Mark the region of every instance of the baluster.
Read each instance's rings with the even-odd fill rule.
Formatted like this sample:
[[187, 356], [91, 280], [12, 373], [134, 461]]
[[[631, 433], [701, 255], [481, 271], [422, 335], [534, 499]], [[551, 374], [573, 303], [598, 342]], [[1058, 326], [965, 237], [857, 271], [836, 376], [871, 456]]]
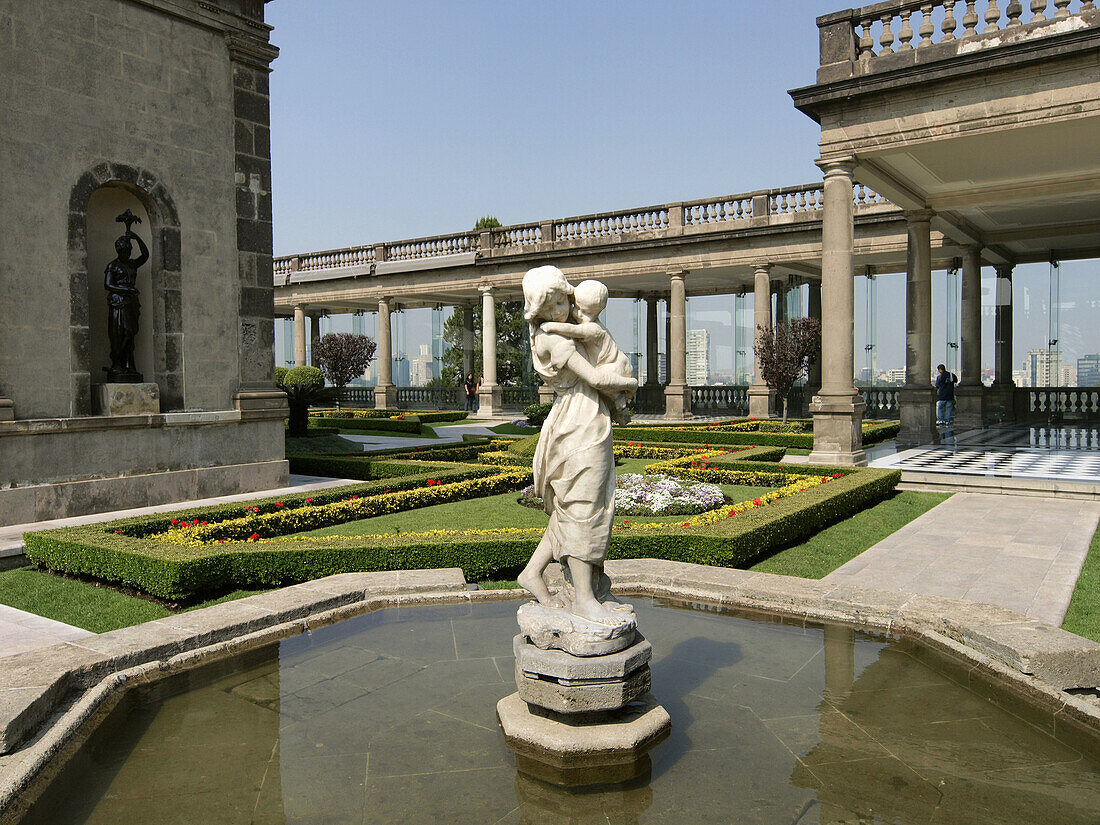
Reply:
[[1047, 5], [1047, 0], [1031, 0], [1030, 8], [1033, 13], [1033, 15], [1029, 22], [1032, 23], [1042, 22], [1047, 20], [1045, 13]]
[[1054, 0], [1054, 5], [1057, 10], [1054, 16], [1054, 19], [1059, 19], [1069, 17], [1070, 13], [1067, 7], [1070, 5], [1071, 0]]
[[862, 32], [858, 46], [858, 58], [861, 60], [874, 57], [874, 40], [871, 31], [874, 21], [869, 18], [861, 21]]
[[1023, 15], [1023, 6], [1021, 0], [1010, 0], [1005, 12], [1008, 18], [1008, 22], [1005, 28], [1009, 29], [1022, 26], [1022, 22], [1018, 19]]
[[1001, 16], [1001, 12], [997, 5], [997, 0], [990, 0], [989, 5], [985, 13], [984, 18], [987, 24], [982, 33], [992, 33], [1000, 30], [998, 23]]
[[957, 27], [957, 22], [953, 12], [958, 0], [948, 0], [944, 3], [945, 11], [945, 16], [942, 22], [941, 27], [942, 36], [940, 41], [945, 43], [954, 41], [956, 38], [954, 33]]
[[922, 17], [919, 32], [921, 40], [917, 48], [923, 48], [932, 45], [932, 36], [935, 30], [932, 20], [932, 15], [933, 3], [927, 3], [920, 8]]
[[976, 0], [966, 0], [967, 8], [962, 21], [964, 29], [962, 39], [967, 39], [976, 36], [977, 32], [976, 30], [979, 18], [975, 9], [976, 4]]
[[910, 19], [912, 14], [912, 10], [905, 10], [900, 13], [902, 24], [898, 36], [900, 43], [898, 49], [898, 53], [913, 50], [913, 46], [911, 44], [914, 34], [913, 30], [910, 24]]
[[886, 14], [881, 19], [883, 26], [883, 30], [880, 36], [880, 41], [881, 47], [878, 55], [890, 54], [894, 53], [892, 46], [894, 40], [894, 36], [891, 30], [892, 14]]

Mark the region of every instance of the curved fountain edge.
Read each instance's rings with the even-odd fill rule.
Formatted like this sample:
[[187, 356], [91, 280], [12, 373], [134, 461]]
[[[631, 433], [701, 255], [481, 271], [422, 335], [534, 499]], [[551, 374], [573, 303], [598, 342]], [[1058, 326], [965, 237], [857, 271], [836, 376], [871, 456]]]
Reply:
[[[0, 660], [0, 753], [0, 825], [16, 822], [34, 798], [24, 792], [68, 749], [75, 749], [129, 687], [385, 607], [446, 602], [521, 599], [525, 594], [519, 590], [469, 591], [459, 568], [341, 574]], [[1094, 747], [1100, 732], [1100, 703], [1065, 691], [1100, 686], [1100, 645], [1001, 607], [949, 598], [879, 590], [778, 575], [658, 560], [640, 559], [606, 562], [617, 592], [692, 601], [810, 621], [828, 621], [915, 638], [953, 662], [953, 678], [991, 700], [1012, 705], [1008, 709], [1063, 741]]]

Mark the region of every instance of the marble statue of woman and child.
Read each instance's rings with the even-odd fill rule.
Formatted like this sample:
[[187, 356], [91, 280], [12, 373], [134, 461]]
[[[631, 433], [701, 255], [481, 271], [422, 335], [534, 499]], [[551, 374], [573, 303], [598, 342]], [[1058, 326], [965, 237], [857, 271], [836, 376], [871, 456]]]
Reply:
[[[534, 369], [555, 393], [554, 405], [543, 426], [533, 463], [535, 489], [550, 517], [546, 532], [517, 581], [538, 600], [519, 609], [520, 628], [538, 647], [560, 647], [577, 655], [602, 655], [632, 644], [636, 623], [632, 606], [618, 602], [609, 592], [610, 583], [603, 570], [614, 519], [615, 468], [612, 447], [612, 422], [630, 421], [625, 408], [638, 386], [629, 362], [598, 318], [607, 303], [608, 289], [598, 281], [585, 281], [573, 288], [558, 268], [546, 265], [528, 271], [522, 282]], [[560, 563], [565, 585], [553, 594], [544, 576], [552, 562]]]

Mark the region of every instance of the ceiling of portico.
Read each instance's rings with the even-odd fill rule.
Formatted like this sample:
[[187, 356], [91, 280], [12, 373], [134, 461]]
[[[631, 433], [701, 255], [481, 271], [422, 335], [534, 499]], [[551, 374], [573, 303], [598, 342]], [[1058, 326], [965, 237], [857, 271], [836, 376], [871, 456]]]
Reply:
[[939, 135], [925, 143], [859, 154], [858, 177], [904, 208], [928, 208], [967, 231], [976, 232], [984, 244], [1002, 248], [1011, 257], [1023, 260], [1062, 255], [1081, 258], [1100, 251], [1100, 116], [1083, 118], [955, 137]]

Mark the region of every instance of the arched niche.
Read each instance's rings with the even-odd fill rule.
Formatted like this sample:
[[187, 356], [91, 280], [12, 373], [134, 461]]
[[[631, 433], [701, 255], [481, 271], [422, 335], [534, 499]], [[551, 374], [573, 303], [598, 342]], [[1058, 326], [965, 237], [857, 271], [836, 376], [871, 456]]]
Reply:
[[[115, 219], [129, 209], [142, 223], [133, 225], [132, 231], [148, 245], [152, 254], [151, 222], [143, 203], [136, 195], [124, 188], [108, 183], [92, 192], [87, 209], [88, 297], [89, 320], [88, 349], [92, 384], [103, 382], [106, 368], [110, 366], [110, 346], [107, 321], [108, 311], [107, 293], [104, 283], [104, 272], [109, 262], [115, 258], [115, 240], [124, 233], [124, 225]], [[152, 266], [146, 264], [138, 270], [137, 287], [140, 295], [141, 311], [138, 336], [135, 341], [135, 361], [137, 369], [149, 381], [154, 381], [153, 333], [154, 321], [150, 311], [153, 292]], [[138, 248], [135, 242], [132, 255], [137, 258]]]
[[109, 365], [109, 345], [106, 333], [106, 301], [103, 288], [104, 267], [114, 256], [113, 241], [122, 233], [123, 225], [113, 220], [127, 208], [143, 219], [134, 229], [150, 247], [150, 261], [138, 272], [142, 306], [139, 336], [135, 349], [136, 362], [146, 381], [158, 383], [162, 412], [184, 409], [182, 297], [180, 224], [174, 203], [163, 183], [150, 171], [118, 163], [103, 163], [84, 173], [71, 190], [68, 219], [71, 367], [72, 416], [93, 415], [91, 384], [105, 381], [104, 367]]

